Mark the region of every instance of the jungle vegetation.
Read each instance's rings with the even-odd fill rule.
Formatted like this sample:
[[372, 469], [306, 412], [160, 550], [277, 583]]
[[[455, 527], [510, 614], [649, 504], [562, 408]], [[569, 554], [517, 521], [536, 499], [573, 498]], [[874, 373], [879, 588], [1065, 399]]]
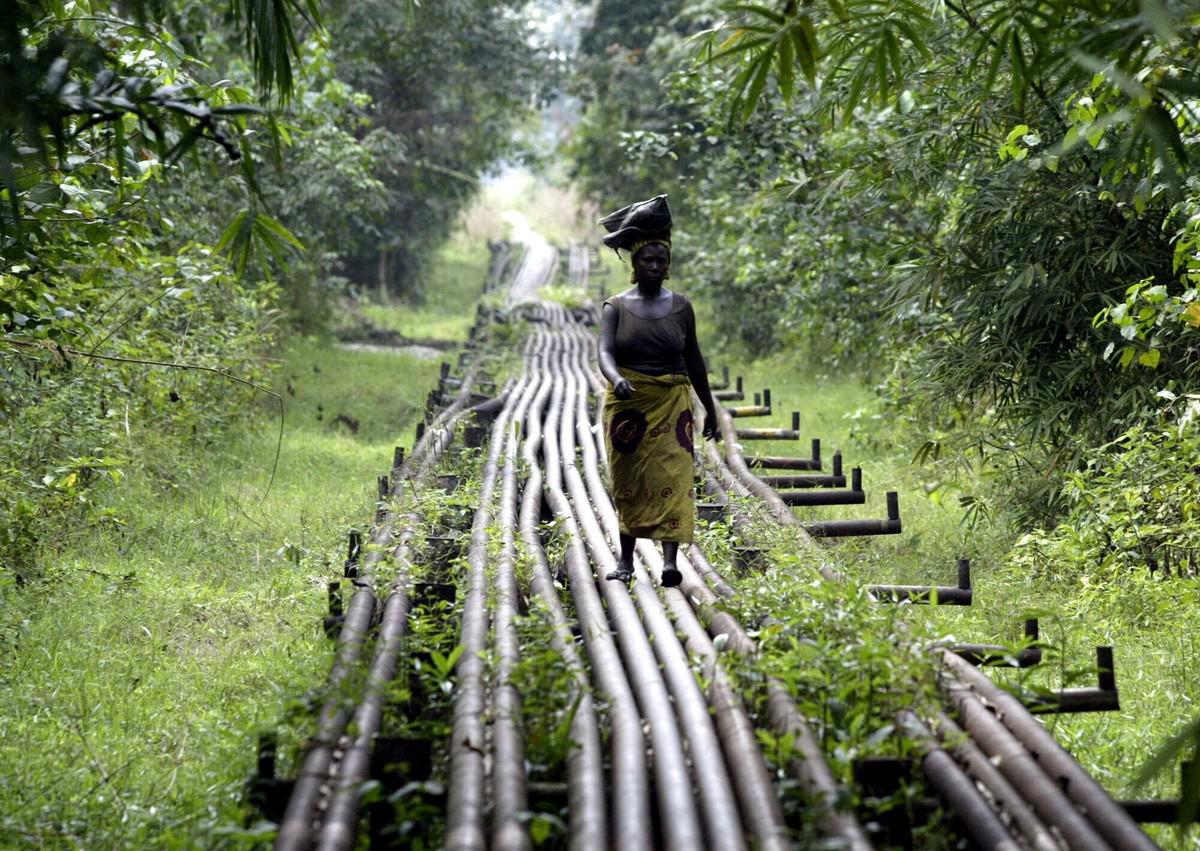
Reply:
[[1005, 487], [968, 495], [979, 512], [1009, 508], [1020, 521], [1051, 522], [1064, 511], [1063, 476], [1086, 468], [1085, 453], [1144, 420], [1178, 414], [1197, 374], [1198, 181], [1191, 168], [1198, 142], [1196, 41], [1200, 4], [1148, 2], [892, 2], [768, 3], [667, 2], [648, 5], [600, 1], [579, 85], [591, 104], [573, 143], [576, 175], [597, 198], [638, 197], [669, 186], [684, 214], [679, 249], [724, 334], [754, 355], [797, 346], [830, 368], [864, 371], [880, 384], [896, 415], [912, 422], [922, 459], [942, 464], [951, 487], [963, 464], [996, 469]]
[[6, 435], [0, 457], [0, 547], [4, 581], [24, 581], [37, 574], [38, 553], [80, 522], [110, 522], [101, 494], [122, 478], [131, 431], [146, 432], [177, 450], [214, 441], [253, 402], [281, 411], [281, 399], [264, 389], [272, 343], [284, 335], [323, 328], [334, 299], [368, 291], [385, 298], [420, 301], [429, 258], [473, 194], [482, 173], [504, 155], [518, 156], [512, 133], [555, 78], [513, 0], [317, 4], [314, 0], [208, 3], [185, 0], [15, 0], [0, 20], [0, 417]]

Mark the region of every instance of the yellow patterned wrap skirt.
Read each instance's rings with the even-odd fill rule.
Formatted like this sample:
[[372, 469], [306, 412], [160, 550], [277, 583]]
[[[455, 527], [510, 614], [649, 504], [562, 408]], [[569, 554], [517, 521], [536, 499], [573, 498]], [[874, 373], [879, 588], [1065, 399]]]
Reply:
[[619, 400], [610, 388], [605, 400], [604, 424], [613, 495], [622, 533], [630, 536], [670, 542], [687, 543], [693, 540], [694, 523], [693, 418], [691, 406], [691, 386], [686, 374], [654, 376], [621, 367], [620, 372], [632, 385], [633, 393], [630, 399]]

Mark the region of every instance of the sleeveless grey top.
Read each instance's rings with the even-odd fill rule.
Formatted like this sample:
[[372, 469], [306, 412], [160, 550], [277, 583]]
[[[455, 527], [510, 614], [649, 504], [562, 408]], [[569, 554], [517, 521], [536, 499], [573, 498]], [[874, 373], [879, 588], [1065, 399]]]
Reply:
[[672, 293], [673, 303], [668, 313], [660, 319], [643, 318], [632, 311], [619, 295], [603, 302], [618, 311], [614, 353], [617, 366], [652, 375], [687, 374], [683, 353], [689, 330], [694, 328], [694, 315], [692, 306], [686, 297], [678, 293]]

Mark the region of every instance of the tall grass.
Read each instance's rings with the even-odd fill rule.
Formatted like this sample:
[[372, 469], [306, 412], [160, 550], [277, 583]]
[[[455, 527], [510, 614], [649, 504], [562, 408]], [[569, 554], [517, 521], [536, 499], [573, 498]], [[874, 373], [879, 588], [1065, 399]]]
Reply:
[[436, 380], [438, 362], [388, 353], [343, 351], [317, 339], [296, 339], [283, 351], [277, 379], [287, 404], [278, 470], [268, 493], [279, 423], [269, 410], [257, 411], [205, 455], [191, 456], [158, 442], [153, 432], [131, 432], [139, 460], [112, 497], [107, 522], [73, 532], [68, 545], [48, 560], [44, 579], [26, 588], [0, 587], [3, 625], [0, 663], [0, 846], [111, 848], [209, 846], [231, 838], [241, 829], [242, 783], [253, 767], [255, 731], [280, 724], [293, 741], [310, 718], [301, 698], [322, 681], [331, 649], [320, 628], [327, 579], [339, 574], [348, 529], [368, 523], [374, 511], [374, 478], [389, 468], [395, 444], [409, 445], [426, 391]]

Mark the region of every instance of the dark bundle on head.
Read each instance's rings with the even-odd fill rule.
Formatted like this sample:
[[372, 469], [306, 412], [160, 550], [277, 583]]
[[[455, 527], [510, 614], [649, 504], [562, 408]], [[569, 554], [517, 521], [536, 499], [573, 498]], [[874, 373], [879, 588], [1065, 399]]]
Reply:
[[650, 242], [661, 242], [670, 246], [672, 220], [666, 194], [662, 194], [650, 199], [629, 205], [605, 216], [599, 222], [609, 232], [603, 238], [604, 244], [616, 250], [623, 249], [633, 254], [634, 248]]

